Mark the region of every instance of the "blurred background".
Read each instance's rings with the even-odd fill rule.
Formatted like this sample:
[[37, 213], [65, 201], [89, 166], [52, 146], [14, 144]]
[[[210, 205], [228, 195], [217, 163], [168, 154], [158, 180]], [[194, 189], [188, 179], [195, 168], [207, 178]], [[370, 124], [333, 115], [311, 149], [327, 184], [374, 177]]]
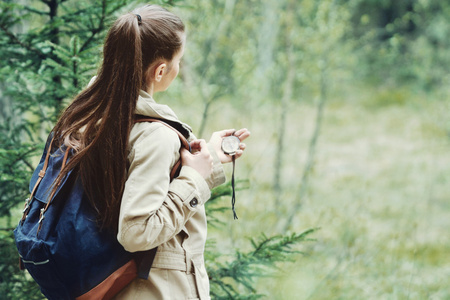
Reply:
[[[236, 253], [255, 253], [255, 239], [271, 237], [289, 237], [315, 228], [304, 240], [283, 244], [284, 258], [269, 263], [259, 256], [260, 267], [252, 270], [249, 283], [229, 274], [222, 281], [233, 287], [234, 294], [212, 294], [215, 299], [450, 299], [450, 5], [450, 1], [432, 0], [245, 0], [224, 0], [164, 1], [153, 1], [181, 16], [187, 27], [186, 50], [179, 77], [167, 92], [155, 95], [156, 101], [170, 105], [182, 120], [192, 125], [197, 136], [208, 139], [215, 130], [246, 127], [252, 132], [245, 155], [235, 163], [238, 186], [236, 208], [239, 220], [233, 220], [228, 195], [211, 203], [210, 252], [210, 269], [214, 277], [215, 259], [230, 270], [229, 261], [236, 261]], [[0, 194], [0, 299], [41, 299], [28, 277], [17, 270], [12, 231], [20, 215], [29, 179], [42, 150], [42, 144], [60, 112], [94, 75], [101, 60], [101, 46], [108, 27], [118, 15], [146, 2], [126, 0], [3, 0], [0, 5], [0, 160], [1, 173]], [[231, 179], [231, 166], [226, 165], [227, 175]], [[275, 250], [269, 250], [266, 257], [274, 257]]]

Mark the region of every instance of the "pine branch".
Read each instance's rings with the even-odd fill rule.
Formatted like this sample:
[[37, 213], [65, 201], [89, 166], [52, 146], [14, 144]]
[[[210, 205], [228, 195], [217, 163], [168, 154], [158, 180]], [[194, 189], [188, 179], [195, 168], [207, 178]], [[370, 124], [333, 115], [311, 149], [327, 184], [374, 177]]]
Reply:
[[[307, 241], [313, 241], [307, 237], [318, 229], [314, 227], [299, 234], [295, 233], [288, 235], [279, 235], [268, 237], [263, 233], [258, 239], [250, 239], [253, 249], [245, 254], [239, 251], [235, 253], [234, 261], [222, 263], [216, 263], [215, 267], [208, 271], [210, 275], [211, 284], [215, 285], [215, 289], [220, 291], [228, 297], [234, 298], [238, 294], [235, 288], [236, 285], [241, 285], [252, 294], [254, 300], [263, 296], [255, 293], [256, 291], [253, 287], [254, 279], [271, 275], [270, 269], [276, 269], [278, 263], [294, 260], [294, 255], [304, 253], [293, 248], [300, 243]], [[227, 283], [230, 280], [236, 284]], [[241, 298], [245, 300], [251, 298]]]
[[[231, 211], [231, 205], [228, 201], [225, 203], [221, 201], [220, 204], [218, 200], [225, 196], [231, 197], [232, 191], [231, 182], [227, 182], [227, 183], [217, 187], [212, 190], [210, 200], [206, 203], [208, 212], [207, 216], [208, 220], [208, 225], [214, 227], [219, 227], [220, 225], [224, 225], [224, 222], [219, 219], [220, 215], [217, 213], [223, 213]], [[235, 182], [235, 190], [237, 191], [247, 189], [249, 188], [249, 180], [239, 180]]]
[[5, 231], [10, 232], [14, 230], [16, 228], [14, 227], [8, 227], [4, 228], [0, 228], [0, 231]]
[[[231, 181], [228, 181], [228, 182], [215, 188], [211, 191], [211, 199], [207, 202], [208, 204], [213, 203], [216, 199], [217, 201], [220, 197], [227, 196], [231, 196], [232, 192], [232, 190]], [[249, 180], [245, 180], [236, 180], [235, 185], [235, 189], [236, 191], [248, 189], [250, 184]]]
[[9, 37], [12, 42], [25, 49], [31, 52], [36, 54], [39, 58], [39, 59], [44, 60], [46, 57], [43, 53], [38, 50], [39, 49], [34, 48], [30, 45], [22, 42], [15, 34], [8, 30], [8, 29], [4, 24], [0, 24], [0, 29], [4, 32], [7, 37]]
[[105, 21], [107, 14], [107, 2], [108, 1], [104, 0], [102, 2], [102, 11], [100, 19], [97, 27], [92, 29], [90, 37], [84, 42], [80, 49], [80, 53], [81, 52], [90, 47], [91, 42], [94, 40], [95, 36], [103, 30], [104, 30], [105, 26]]
[[36, 152], [37, 148], [38, 147], [32, 147], [28, 149], [30, 150], [20, 153], [17, 154], [17, 157], [14, 158], [11, 165], [15, 165], [20, 162], [22, 162], [28, 167], [31, 172], [32, 170], [33, 172], [34, 168], [26, 159], [28, 157], [32, 154]]
[[27, 6], [23, 6], [22, 8], [26, 11], [39, 15], [47, 15], [48, 13], [49, 12], [38, 10], [37, 9]]

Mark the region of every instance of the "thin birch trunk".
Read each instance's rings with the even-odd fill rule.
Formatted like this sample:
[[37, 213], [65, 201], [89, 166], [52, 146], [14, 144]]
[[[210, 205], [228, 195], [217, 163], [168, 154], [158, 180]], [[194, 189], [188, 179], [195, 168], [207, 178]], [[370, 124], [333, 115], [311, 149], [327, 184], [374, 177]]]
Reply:
[[288, 210], [290, 212], [287, 218], [286, 217], [286, 222], [283, 228], [283, 232], [289, 230], [292, 225], [294, 219], [301, 207], [304, 197], [308, 191], [309, 177], [314, 165], [315, 156], [316, 152], [317, 144], [320, 134], [322, 125], [325, 106], [328, 97], [327, 94], [327, 75], [326, 73], [327, 63], [325, 60], [321, 69], [320, 86], [320, 94], [315, 122], [315, 126], [312, 137], [309, 144], [308, 150], [308, 154], [306, 162], [301, 179], [298, 193], [292, 208]]
[[[211, 49], [208, 54], [205, 60], [211, 65], [215, 63], [213, 55], [216, 55], [215, 46], [216, 48], [218, 38], [223, 35], [225, 35], [230, 23], [234, 9], [236, 0], [227, 0], [225, 4], [224, 12], [219, 25], [217, 31], [215, 35], [216, 41], [211, 43], [212, 45]], [[202, 117], [199, 128], [198, 134], [199, 138], [203, 136], [205, 130], [210, 108], [212, 103], [217, 100], [217, 96], [221, 93], [218, 91], [213, 92], [213, 95], [206, 95], [209, 94], [202, 89], [201, 93], [203, 97], [204, 107]], [[201, 83], [199, 86], [201, 90], [202, 88]], [[205, 78], [202, 75], [201, 78]]]
[[285, 83], [281, 100], [281, 106], [280, 110], [279, 127], [277, 133], [277, 145], [275, 161], [274, 172], [273, 186], [275, 197], [275, 210], [278, 216], [280, 214], [280, 210], [279, 210], [281, 199], [283, 193], [282, 180], [282, 175], [284, 156], [285, 156], [284, 149], [285, 140], [287, 123], [287, 114], [289, 106], [290, 99], [292, 98], [295, 76], [295, 70], [293, 52], [292, 46], [289, 46], [287, 50], [288, 62], [289, 62], [288, 71]]

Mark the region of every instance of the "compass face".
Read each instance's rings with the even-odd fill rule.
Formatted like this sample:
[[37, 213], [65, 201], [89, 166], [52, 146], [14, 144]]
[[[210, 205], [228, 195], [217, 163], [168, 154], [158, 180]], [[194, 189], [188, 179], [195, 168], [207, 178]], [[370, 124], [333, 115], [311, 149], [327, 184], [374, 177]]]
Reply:
[[228, 136], [222, 139], [222, 149], [224, 152], [225, 153], [230, 155], [234, 155], [237, 150], [239, 150], [240, 146], [240, 141], [238, 137], [234, 136]]

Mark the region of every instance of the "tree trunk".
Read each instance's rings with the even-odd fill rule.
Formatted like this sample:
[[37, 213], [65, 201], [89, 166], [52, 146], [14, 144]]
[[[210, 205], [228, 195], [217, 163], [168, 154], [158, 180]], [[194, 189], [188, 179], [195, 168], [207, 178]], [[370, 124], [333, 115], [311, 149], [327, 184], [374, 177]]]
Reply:
[[287, 114], [290, 100], [292, 96], [296, 70], [294, 64], [293, 51], [292, 46], [288, 46], [287, 53], [289, 66], [288, 67], [288, 71], [281, 101], [279, 124], [279, 127], [277, 133], [277, 147], [275, 160], [273, 186], [275, 197], [275, 210], [279, 216], [280, 213], [279, 209], [281, 198], [283, 192], [281, 175], [283, 169], [284, 153], [284, 141], [286, 132]]
[[[206, 63], [205, 65], [209, 65], [214, 64], [214, 59], [213, 57], [216, 53], [215, 49], [215, 45], [217, 45], [217, 39], [221, 36], [225, 35], [230, 23], [235, 6], [236, 0], [226, 0], [223, 16], [220, 19], [221, 21], [218, 27], [218, 29], [215, 35], [215, 41], [211, 42], [211, 49], [205, 59]], [[199, 129], [198, 134], [199, 138], [203, 136], [206, 125], [210, 107], [213, 102], [216, 101], [220, 92], [217, 91], [211, 92], [215, 95], [209, 95], [202, 91], [201, 93], [203, 96], [204, 108], [202, 118]], [[199, 88], [202, 89], [202, 84], [198, 84]], [[199, 76], [202, 78], [204, 76]]]
[[286, 232], [292, 225], [295, 216], [300, 209], [302, 204], [303, 199], [308, 189], [309, 177], [314, 165], [315, 156], [317, 144], [321, 129], [323, 121], [324, 110], [327, 99], [327, 77], [326, 70], [327, 66], [326, 55], [324, 55], [324, 62], [321, 68], [320, 85], [320, 95], [318, 104], [314, 130], [308, 149], [308, 154], [306, 162], [301, 179], [298, 193], [293, 205], [292, 209], [289, 210], [290, 213], [283, 228], [283, 231]]
[[[49, 13], [50, 23], [54, 22], [55, 17], [57, 17], [59, 5], [61, 0], [51, 0], [47, 1], [43, 1], [49, 8]], [[59, 33], [60, 33], [58, 26], [50, 25], [53, 27], [50, 32], [51, 39], [50, 40], [53, 44], [60, 45]], [[62, 107], [63, 97], [59, 96], [58, 97], [56, 92], [54, 98], [56, 100], [55, 107], [58, 112]], [[58, 86], [61, 86], [61, 77], [58, 75], [54, 75], [52, 78], [53, 82]], [[61, 63], [61, 60], [57, 56], [52, 53], [51, 57], [55, 62]]]
[[[288, 11], [284, 21], [285, 30], [283, 30], [284, 34], [284, 42], [287, 56], [286, 77], [284, 82], [281, 100], [279, 123], [278, 131], [276, 132], [277, 138], [277, 146], [275, 156], [273, 186], [274, 195], [275, 199], [274, 204], [277, 215], [280, 216], [280, 204], [283, 191], [282, 182], [282, 175], [284, 156], [284, 147], [286, 131], [287, 115], [290, 100], [292, 97], [294, 86], [296, 70], [295, 65], [294, 47], [292, 40], [292, 29], [294, 26], [294, 18], [295, 6], [293, 1], [288, 1], [287, 5]], [[273, 30], [278, 32], [278, 26], [272, 24], [272, 26], [277, 28]], [[273, 51], [273, 44], [272, 46], [266, 47]], [[276, 13], [276, 10], [272, 10], [272, 14]]]

